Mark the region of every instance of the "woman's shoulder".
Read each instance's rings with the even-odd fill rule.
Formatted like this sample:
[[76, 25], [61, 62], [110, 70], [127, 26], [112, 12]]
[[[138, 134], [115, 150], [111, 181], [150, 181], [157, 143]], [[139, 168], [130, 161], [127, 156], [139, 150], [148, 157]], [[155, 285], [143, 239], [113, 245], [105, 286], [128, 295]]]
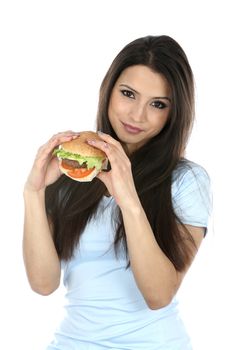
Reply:
[[210, 178], [208, 173], [206, 169], [201, 165], [197, 163], [187, 159], [183, 158], [179, 162], [176, 167], [173, 171], [172, 176], [172, 183], [178, 185], [185, 181], [185, 180], [189, 181], [192, 179], [198, 181], [196, 182], [203, 181], [210, 182]]
[[211, 182], [210, 177], [207, 171], [203, 166], [192, 161], [186, 159], [182, 159], [177, 165], [172, 174], [172, 194], [173, 198], [177, 198], [187, 196], [185, 197], [191, 196], [195, 198], [199, 192], [206, 197], [210, 198], [211, 194]]
[[207, 171], [203, 166], [192, 161], [186, 159], [182, 159], [174, 170], [172, 174], [172, 194], [173, 202], [183, 202], [188, 203], [193, 206], [205, 202], [206, 207], [210, 207], [212, 200], [212, 194], [210, 177]]
[[203, 166], [189, 160], [185, 159], [179, 162], [172, 175], [172, 197], [173, 207], [176, 214], [180, 219], [184, 223], [197, 226], [207, 227], [209, 218], [212, 210], [212, 194], [209, 174]]

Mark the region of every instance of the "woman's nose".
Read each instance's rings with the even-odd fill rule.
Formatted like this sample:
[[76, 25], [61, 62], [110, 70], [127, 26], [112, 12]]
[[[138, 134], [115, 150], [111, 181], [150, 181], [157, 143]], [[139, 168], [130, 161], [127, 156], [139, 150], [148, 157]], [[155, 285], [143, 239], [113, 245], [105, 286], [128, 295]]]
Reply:
[[145, 121], [146, 117], [146, 106], [141, 104], [137, 104], [139, 105], [135, 106], [131, 112], [131, 119], [136, 122], [141, 122]]

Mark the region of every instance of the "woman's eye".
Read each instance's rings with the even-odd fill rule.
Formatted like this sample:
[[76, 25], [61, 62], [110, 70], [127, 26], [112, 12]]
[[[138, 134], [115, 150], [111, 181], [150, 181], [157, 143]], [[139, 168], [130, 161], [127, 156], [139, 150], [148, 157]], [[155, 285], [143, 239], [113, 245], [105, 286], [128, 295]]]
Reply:
[[160, 109], [164, 109], [166, 106], [166, 104], [160, 101], [154, 101], [152, 104], [153, 107]]
[[128, 90], [121, 90], [121, 93], [125, 96], [129, 98], [134, 98], [134, 95], [132, 91]]

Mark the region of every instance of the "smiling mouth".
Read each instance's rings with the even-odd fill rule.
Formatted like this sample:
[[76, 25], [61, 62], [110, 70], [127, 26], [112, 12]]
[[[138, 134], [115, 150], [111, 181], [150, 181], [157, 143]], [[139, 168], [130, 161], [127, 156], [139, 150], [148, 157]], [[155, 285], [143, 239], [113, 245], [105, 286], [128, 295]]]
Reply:
[[135, 127], [129, 124], [123, 123], [122, 121], [122, 125], [123, 125], [125, 130], [129, 133], [133, 134], [137, 134], [143, 131], [142, 129], [138, 128]]

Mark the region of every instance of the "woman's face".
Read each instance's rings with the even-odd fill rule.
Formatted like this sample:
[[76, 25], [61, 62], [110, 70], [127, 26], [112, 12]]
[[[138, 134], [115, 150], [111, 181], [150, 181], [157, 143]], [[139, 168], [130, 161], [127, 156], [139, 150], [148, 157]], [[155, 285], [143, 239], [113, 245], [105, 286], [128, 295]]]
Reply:
[[153, 71], [147, 67], [142, 65], [134, 65], [124, 70], [119, 77], [114, 86], [110, 99], [108, 111], [109, 119], [112, 126], [119, 139], [124, 143], [130, 153], [141, 147], [154, 136], [160, 133], [167, 121], [171, 106], [171, 93], [168, 83], [162, 75]]

